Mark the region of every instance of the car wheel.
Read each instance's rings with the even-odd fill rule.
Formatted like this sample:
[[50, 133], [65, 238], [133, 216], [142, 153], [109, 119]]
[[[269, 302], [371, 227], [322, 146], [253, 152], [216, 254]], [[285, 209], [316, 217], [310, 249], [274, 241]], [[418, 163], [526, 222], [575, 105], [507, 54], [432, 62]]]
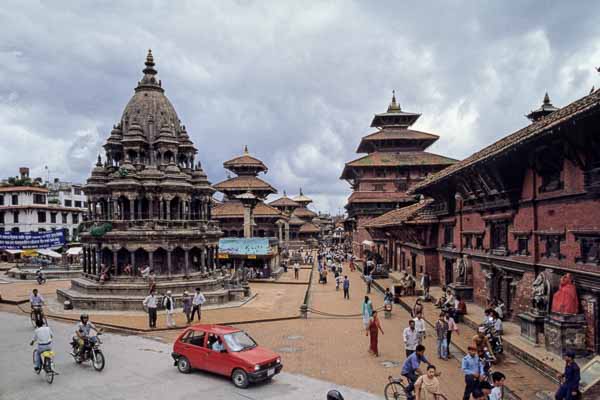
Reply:
[[180, 373], [184, 373], [185, 374], [190, 373], [191, 369], [191, 367], [188, 359], [187, 358], [182, 356], [178, 358], [177, 363], [177, 369], [178, 369]]
[[239, 388], [247, 388], [249, 384], [248, 377], [246, 372], [240, 369], [237, 369], [233, 371], [232, 378], [231, 378], [234, 385]]

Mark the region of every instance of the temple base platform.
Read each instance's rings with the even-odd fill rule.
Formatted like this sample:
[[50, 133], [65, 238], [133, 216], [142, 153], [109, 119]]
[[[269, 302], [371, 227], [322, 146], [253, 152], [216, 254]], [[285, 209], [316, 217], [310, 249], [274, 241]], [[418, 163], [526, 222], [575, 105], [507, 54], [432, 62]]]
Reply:
[[544, 331], [546, 349], [556, 354], [561, 356], [567, 351], [574, 351], [578, 357], [587, 354], [586, 343], [586, 323], [585, 316], [581, 314], [572, 315], [551, 313], [545, 318]]

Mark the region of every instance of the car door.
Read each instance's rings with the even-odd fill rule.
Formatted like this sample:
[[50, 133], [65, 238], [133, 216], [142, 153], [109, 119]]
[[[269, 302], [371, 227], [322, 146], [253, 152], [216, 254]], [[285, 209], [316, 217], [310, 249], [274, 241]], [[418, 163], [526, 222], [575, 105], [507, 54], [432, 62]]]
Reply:
[[231, 371], [236, 367], [235, 359], [232, 356], [228, 349], [222, 336], [220, 336], [221, 340], [225, 347], [226, 352], [219, 352], [209, 349], [206, 358], [206, 369], [212, 372], [227, 376], [231, 375]]
[[183, 346], [183, 355], [187, 357], [193, 369], [206, 369], [206, 357], [209, 351], [205, 346], [206, 332], [199, 330], [190, 330], [189, 334], [185, 336], [181, 339]]

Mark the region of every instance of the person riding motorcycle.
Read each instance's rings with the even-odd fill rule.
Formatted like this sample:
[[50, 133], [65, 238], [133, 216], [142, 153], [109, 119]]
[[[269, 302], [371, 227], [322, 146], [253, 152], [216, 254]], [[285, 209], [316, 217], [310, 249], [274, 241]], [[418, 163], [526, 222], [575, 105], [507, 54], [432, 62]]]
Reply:
[[477, 349], [478, 352], [482, 351], [487, 348], [487, 349], [491, 354], [492, 357], [494, 357], [493, 349], [486, 335], [486, 330], [484, 326], [480, 326], [476, 335], [472, 337], [473, 344]]
[[36, 272], [36, 279], [39, 285], [40, 285], [45, 282], [46, 282], [46, 280], [43, 273], [41, 266]]
[[37, 373], [41, 370], [42, 366], [41, 354], [46, 351], [52, 351], [52, 346], [53, 332], [49, 327], [44, 325], [42, 320], [36, 320], [36, 328], [34, 332], [32, 340], [29, 345], [33, 346], [36, 341], [37, 343], [37, 347], [34, 352], [34, 368]]
[[79, 354], [83, 348], [86, 339], [89, 340], [92, 344], [95, 343], [96, 337], [90, 335], [92, 330], [97, 333], [101, 333], [102, 329], [96, 327], [93, 323], [89, 321], [89, 315], [84, 313], [80, 315], [80, 321], [76, 327], [75, 336], [73, 337], [74, 351], [73, 355], [79, 355]]

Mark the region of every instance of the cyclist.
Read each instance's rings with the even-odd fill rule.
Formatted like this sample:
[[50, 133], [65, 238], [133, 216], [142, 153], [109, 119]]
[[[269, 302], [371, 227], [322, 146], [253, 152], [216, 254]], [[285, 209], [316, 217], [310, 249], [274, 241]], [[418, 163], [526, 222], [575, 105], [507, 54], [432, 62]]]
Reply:
[[37, 289], [33, 289], [32, 293], [29, 298], [32, 311], [36, 306], [42, 307], [45, 303], [44, 299], [40, 294], [39, 296], [38, 291]]
[[37, 320], [36, 323], [36, 329], [35, 329], [32, 341], [30, 343], [31, 347], [37, 341], [37, 347], [34, 352], [34, 368], [36, 372], [40, 371], [42, 366], [41, 355], [43, 352], [52, 350], [52, 343], [53, 335], [52, 331], [49, 327], [44, 325], [42, 320]]
[[401, 374], [403, 376], [408, 380], [408, 385], [406, 388], [406, 392], [409, 400], [413, 400], [414, 396], [413, 391], [414, 391], [415, 383], [417, 380], [419, 375], [423, 375], [423, 371], [419, 368], [422, 361], [428, 364], [426, 365], [431, 365], [427, 359], [424, 354], [425, 350], [425, 346], [421, 345], [417, 345], [415, 352], [410, 355], [404, 362], [402, 367]]

